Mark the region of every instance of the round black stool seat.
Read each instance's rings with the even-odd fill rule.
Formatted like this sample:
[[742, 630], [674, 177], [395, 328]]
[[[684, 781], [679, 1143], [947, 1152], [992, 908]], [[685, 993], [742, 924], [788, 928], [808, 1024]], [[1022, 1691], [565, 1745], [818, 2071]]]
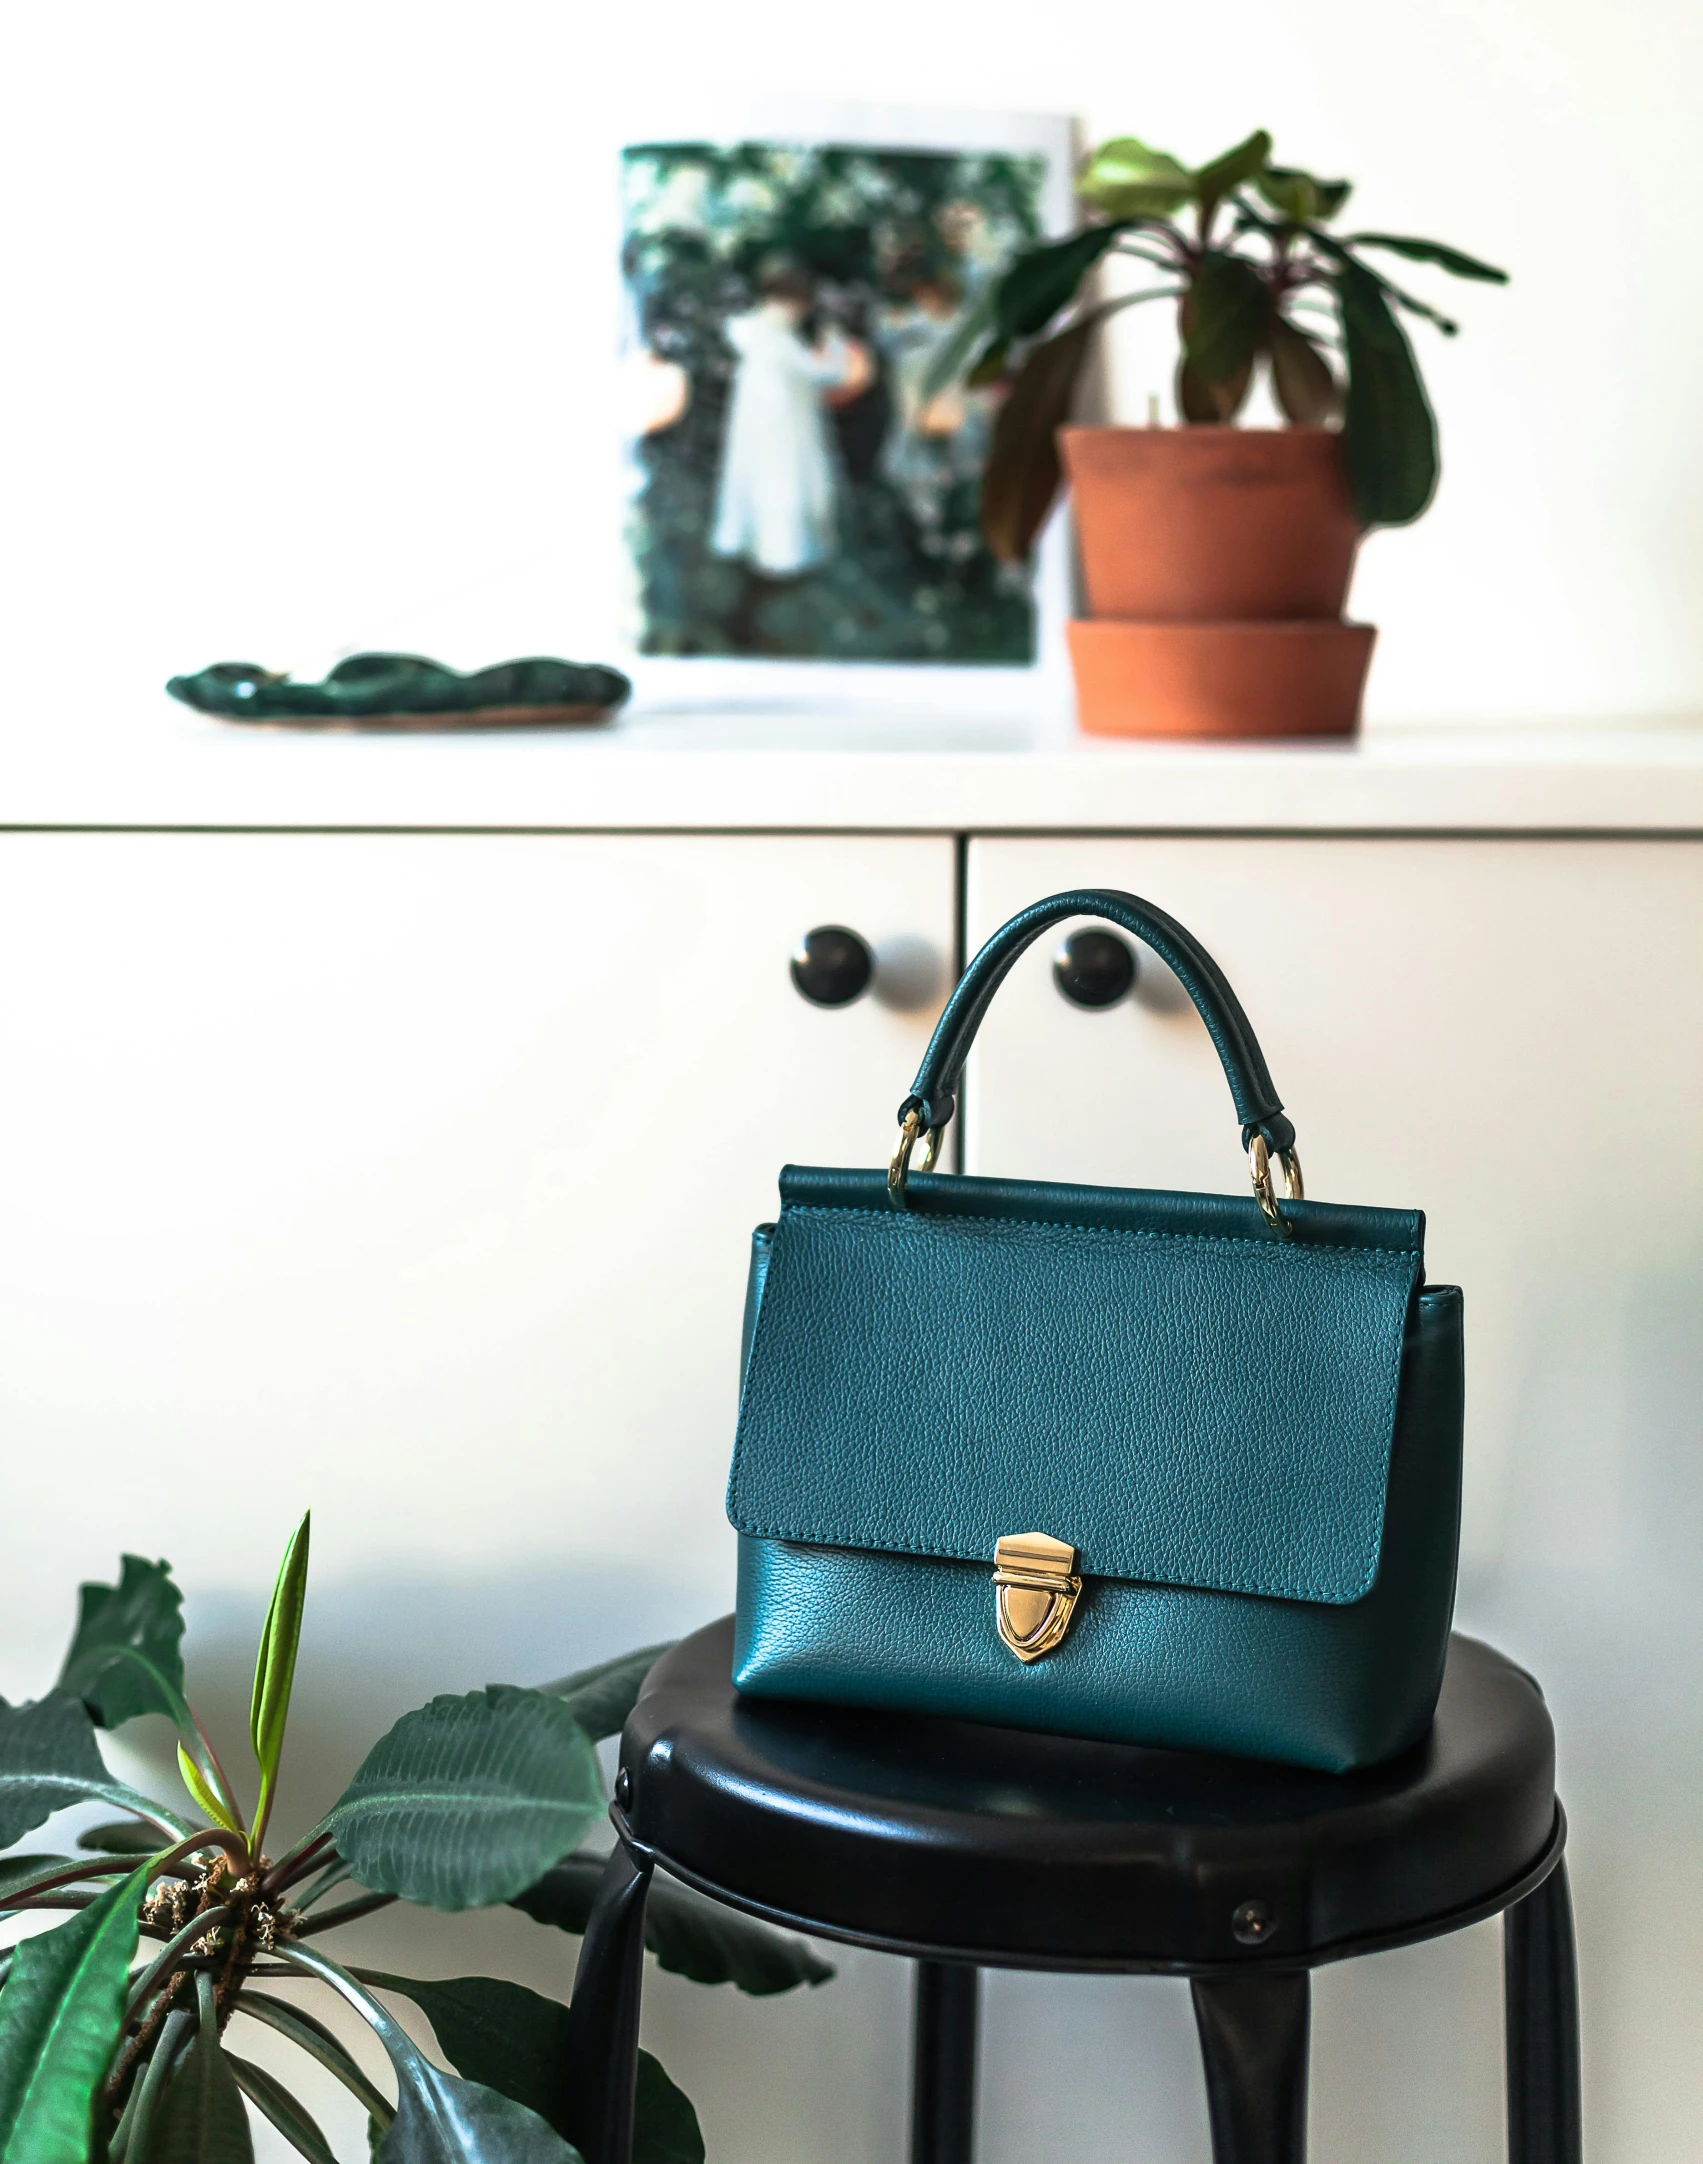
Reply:
[[644, 1893], [657, 1866], [720, 1901], [807, 1932], [915, 1957], [919, 1967], [913, 2164], [968, 2164], [973, 2108], [976, 1974], [980, 1968], [1177, 1972], [1192, 1978], [1219, 2164], [1297, 2164], [1304, 2151], [1308, 1969], [1325, 1961], [1441, 1934], [1507, 1909], [1510, 2151], [1517, 2164], [1577, 2164], [1577, 2017], [1551, 1721], [1535, 1681], [1488, 1646], [1455, 1636], [1432, 1732], [1401, 1759], [1343, 1777], [1247, 1761], [1049, 1736], [958, 1721], [740, 1697], [731, 1687], [732, 1618], [688, 1637], [654, 1666], [623, 1734], [614, 1815], [620, 1841], [585, 1943], [574, 1995], [580, 2082], [579, 2145], [589, 2164], [627, 2164]]
[[622, 1739], [624, 1830], [672, 1872], [717, 1898], [809, 1931], [918, 1956], [948, 1951], [978, 1964], [1074, 1970], [1193, 1970], [1212, 1963], [1321, 1961], [1450, 1930], [1508, 1906], [1548, 1871], [1561, 1845], [1552, 1726], [1536, 1684], [1484, 1644], [1455, 1636], [1432, 1734], [1395, 1763], [1344, 1776], [1208, 1756], [1078, 1740], [956, 1721], [741, 1698], [731, 1687], [731, 1620], [690, 1636], [654, 1667]]

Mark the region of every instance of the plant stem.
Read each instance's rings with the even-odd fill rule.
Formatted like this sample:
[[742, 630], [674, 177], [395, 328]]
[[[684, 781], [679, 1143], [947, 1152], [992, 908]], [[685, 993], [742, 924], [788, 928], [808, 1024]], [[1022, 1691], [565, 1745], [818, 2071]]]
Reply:
[[321, 1831], [297, 1844], [285, 1853], [267, 1874], [261, 1890], [270, 1898], [318, 1867], [321, 1852], [332, 1843], [334, 1837], [329, 1831]]
[[11, 1909], [21, 1901], [29, 1900], [63, 1886], [75, 1885], [81, 1881], [116, 1875], [125, 1875], [136, 1867], [136, 1858], [118, 1858], [108, 1862], [95, 1861], [87, 1865], [76, 1865], [45, 1875], [40, 1879], [14, 1889], [0, 1901], [0, 1908]]
[[229, 1920], [233, 1913], [232, 1907], [228, 1905], [210, 1908], [193, 1917], [172, 1937], [134, 1983], [126, 2002], [120, 2029], [127, 2028], [137, 2016], [143, 2003], [168, 1971], [177, 1965], [178, 1957], [208, 1931]]
[[[209, 1735], [192, 1708], [187, 1707], [197, 1736], [206, 1753], [208, 1765], [220, 1796], [239, 1828], [243, 1828], [245, 1823], [231, 1785]], [[258, 1853], [260, 1836], [257, 1829], [253, 1843], [254, 1852]]]
[[398, 1896], [378, 1892], [360, 1897], [318, 1915], [298, 1928], [296, 1935], [298, 1939], [317, 1934], [376, 1911], [394, 1903]]
[[354, 1875], [352, 1867], [340, 1859], [336, 1859], [300, 1896], [293, 1904], [298, 1915], [304, 1914], [338, 1886], [352, 1879]]
[[152, 2056], [124, 2109], [109, 2152], [113, 2164], [121, 2164], [121, 2158], [133, 2148], [139, 2157], [144, 2155], [148, 2126], [182, 2040], [195, 2018], [186, 2008], [171, 2013], [163, 2025]]
[[257, 1993], [238, 1992], [234, 2010], [271, 2027], [309, 2053], [347, 2087], [377, 2121], [386, 2126], [394, 2115], [393, 2107], [368, 2080], [341, 2042], [312, 2015]]
[[252, 1861], [249, 1843], [241, 1836], [221, 1828], [208, 1827], [178, 1841], [176, 1845], [153, 1860], [150, 1869], [150, 1881], [163, 1876], [188, 1876], [176, 1870], [176, 1866], [201, 1849], [216, 1846], [224, 1848], [238, 1868], [239, 1875], [245, 1875]]
[[316, 1976], [341, 1994], [369, 2023], [395, 2064], [412, 2064], [418, 2055], [412, 2041], [392, 2015], [338, 1964], [298, 1944], [284, 1943], [277, 1950], [281, 1959]]

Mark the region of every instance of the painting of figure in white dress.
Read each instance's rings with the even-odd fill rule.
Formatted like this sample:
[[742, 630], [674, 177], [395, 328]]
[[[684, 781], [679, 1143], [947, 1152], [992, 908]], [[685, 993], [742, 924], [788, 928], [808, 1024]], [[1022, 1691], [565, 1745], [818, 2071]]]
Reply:
[[1012, 254], [1041, 235], [1041, 157], [823, 145], [655, 143], [623, 153], [629, 479], [628, 539], [638, 646], [643, 654], [1020, 665], [1035, 655], [1034, 601], [1025, 571], [995, 563], [979, 535], [979, 481], [995, 416], [995, 390], [930, 393], [929, 365]]

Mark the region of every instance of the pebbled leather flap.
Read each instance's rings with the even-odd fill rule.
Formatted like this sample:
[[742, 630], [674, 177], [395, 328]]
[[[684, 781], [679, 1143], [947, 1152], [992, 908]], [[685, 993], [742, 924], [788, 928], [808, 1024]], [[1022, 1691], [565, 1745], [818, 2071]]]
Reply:
[[883, 1173], [785, 1169], [781, 1216], [752, 1280], [755, 1305], [727, 1508], [737, 1529], [763, 1538], [988, 1562], [1001, 1535], [1036, 1529], [1074, 1544], [1086, 1574], [1338, 1605], [1361, 1599], [1376, 1576], [1404, 1339], [1423, 1264], [1423, 1215], [1306, 1203], [1285, 1206], [1295, 1237], [1274, 1239], [1252, 1200], [935, 1176], [913, 1178], [908, 1210], [888, 1206]]

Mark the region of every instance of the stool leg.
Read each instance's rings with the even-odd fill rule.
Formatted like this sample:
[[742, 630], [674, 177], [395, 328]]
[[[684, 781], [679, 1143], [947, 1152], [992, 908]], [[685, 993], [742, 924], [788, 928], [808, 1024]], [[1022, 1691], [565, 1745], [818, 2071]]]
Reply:
[[611, 1854], [583, 1938], [570, 2006], [568, 2063], [564, 2083], [563, 2129], [587, 2164], [631, 2164], [644, 1941], [644, 1912], [653, 1867], [619, 1842]]
[[1564, 1861], [1536, 1889], [1504, 1914], [1505, 2043], [1507, 2074], [1508, 2152], [1510, 2164], [1581, 2164], [1582, 2138], [1577, 1984], [1572, 1909]]
[[1205, 2074], [1214, 2164], [1305, 2164], [1310, 1992], [1307, 1971], [1246, 1970], [1190, 1979]]
[[975, 2116], [979, 1970], [970, 1965], [921, 1961], [915, 1965], [911, 2164], [972, 2164]]

